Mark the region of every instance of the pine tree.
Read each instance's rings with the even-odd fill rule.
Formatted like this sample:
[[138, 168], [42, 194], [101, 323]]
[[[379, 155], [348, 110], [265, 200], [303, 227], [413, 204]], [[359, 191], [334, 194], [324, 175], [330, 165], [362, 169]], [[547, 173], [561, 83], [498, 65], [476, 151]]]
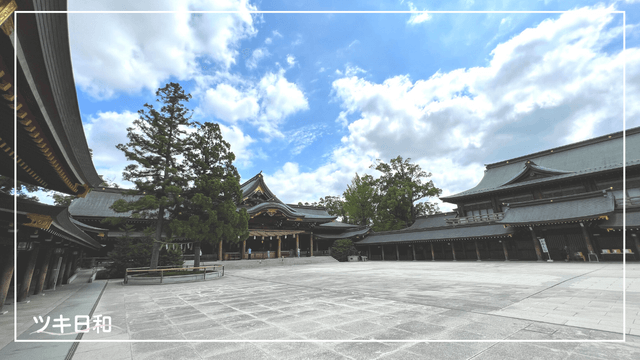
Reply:
[[230, 150], [230, 145], [222, 137], [219, 125], [214, 123], [205, 123], [199, 127], [197, 131], [190, 137], [190, 150], [185, 153], [185, 157], [189, 170], [189, 179], [193, 184], [185, 193], [178, 217], [171, 222], [171, 229], [177, 236], [184, 236], [195, 241], [194, 252], [194, 266], [199, 266], [200, 242], [206, 242], [212, 245], [218, 244], [222, 240], [235, 243], [248, 237], [248, 224], [249, 216], [244, 208], [238, 211], [236, 204], [240, 202], [242, 194], [240, 186], [240, 177], [233, 163], [235, 156]]
[[149, 104], [144, 104], [145, 109], [138, 110], [140, 117], [134, 121], [134, 127], [127, 128], [128, 144], [117, 144], [117, 148], [125, 153], [127, 159], [135, 163], [126, 167], [122, 178], [135, 183], [137, 192], [146, 195], [135, 201], [118, 200], [111, 206], [115, 211], [122, 212], [132, 211], [145, 217], [156, 219], [155, 234], [150, 265], [152, 269], [157, 268], [159, 252], [162, 241], [162, 231], [166, 230], [168, 239], [170, 236], [168, 229], [163, 229], [166, 217], [171, 218], [180, 201], [180, 195], [187, 184], [187, 179], [183, 176], [185, 172], [185, 163], [178, 160], [185, 152], [188, 128], [194, 126], [189, 121], [188, 111], [184, 103], [189, 101], [191, 95], [186, 93], [178, 83], [170, 83], [156, 91], [157, 100], [163, 105], [159, 111]]

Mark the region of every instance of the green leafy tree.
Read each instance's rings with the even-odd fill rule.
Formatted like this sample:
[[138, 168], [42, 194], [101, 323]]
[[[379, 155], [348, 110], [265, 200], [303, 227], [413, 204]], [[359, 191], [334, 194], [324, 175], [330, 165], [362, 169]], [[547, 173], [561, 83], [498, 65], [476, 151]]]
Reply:
[[383, 173], [375, 182], [380, 194], [374, 226], [374, 230], [379, 231], [400, 229], [411, 225], [419, 214], [426, 211], [437, 211], [437, 206], [428, 204], [420, 205], [414, 205], [419, 200], [440, 195], [442, 190], [434, 186], [433, 181], [427, 180], [433, 174], [423, 171], [419, 165], [410, 163], [410, 158], [404, 160], [399, 155], [388, 164], [378, 159], [376, 164], [370, 166]]
[[134, 121], [134, 127], [127, 128], [129, 143], [116, 145], [118, 149], [124, 152], [127, 160], [135, 162], [126, 167], [122, 178], [135, 183], [137, 191], [147, 195], [133, 201], [118, 200], [110, 207], [117, 212], [132, 211], [136, 214], [156, 220], [155, 233], [150, 265], [152, 269], [157, 268], [162, 232], [166, 230], [169, 239], [168, 229], [164, 229], [165, 216], [172, 217], [181, 200], [180, 195], [187, 184], [188, 178], [184, 176], [186, 169], [184, 162], [178, 161], [179, 156], [184, 155], [186, 148], [187, 128], [194, 126], [189, 121], [188, 111], [184, 103], [189, 101], [191, 95], [185, 93], [178, 83], [170, 83], [156, 92], [157, 101], [163, 105], [159, 111], [149, 104], [144, 105], [145, 109], [139, 110], [140, 117]]
[[344, 262], [348, 260], [348, 255], [358, 255], [359, 253], [355, 248], [352, 241], [349, 239], [340, 239], [335, 241], [331, 247], [331, 256], [340, 262]]
[[324, 198], [320, 198], [319, 205], [325, 207], [330, 215], [335, 216], [341, 217], [341, 222], [348, 223], [348, 215], [344, 207], [344, 200], [337, 196], [325, 196]]
[[200, 126], [190, 139], [191, 149], [185, 153], [185, 158], [188, 165], [190, 179], [193, 185], [185, 193], [184, 200], [180, 206], [180, 214], [171, 223], [172, 232], [179, 236], [185, 236], [195, 241], [194, 252], [194, 266], [199, 266], [200, 248], [200, 243], [204, 242], [214, 245], [223, 240], [233, 243], [246, 239], [249, 235], [248, 228], [249, 216], [244, 208], [238, 211], [236, 204], [240, 201], [242, 194], [240, 183], [240, 177], [233, 163], [235, 156], [230, 150], [230, 144], [222, 138], [219, 125], [214, 123], [205, 123]]
[[61, 193], [54, 193], [52, 196], [55, 205], [62, 206], [69, 206], [71, 203], [76, 197], [77, 196], [69, 195], [65, 195]]
[[365, 225], [369, 226], [374, 218], [376, 211], [376, 206], [378, 198], [378, 193], [375, 181], [371, 175], [365, 175], [361, 177], [356, 172], [356, 175], [343, 194], [345, 199], [343, 205], [343, 209], [349, 222], [356, 225]]

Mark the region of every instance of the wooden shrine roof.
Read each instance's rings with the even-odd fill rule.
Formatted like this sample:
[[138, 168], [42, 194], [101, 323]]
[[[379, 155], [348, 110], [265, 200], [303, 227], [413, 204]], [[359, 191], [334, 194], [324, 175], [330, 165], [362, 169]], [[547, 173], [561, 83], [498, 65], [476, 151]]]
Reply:
[[[18, 161], [17, 180], [76, 196], [85, 196], [89, 189], [98, 185], [102, 182], [95, 169], [88, 148], [78, 105], [70, 53], [67, 14], [21, 13], [19, 17], [19, 28], [14, 30], [16, 48], [5, 35], [0, 33], [0, 69], [4, 85], [0, 91], [9, 104], [0, 104], [1, 107], [15, 106], [18, 122], [14, 122], [14, 110], [7, 114], [4, 108], [0, 112], [2, 119], [14, 126], [0, 127], [0, 167], [3, 175], [13, 178], [13, 164]], [[17, 0], [18, 10], [66, 10], [66, 0], [41, 1]], [[18, 69], [16, 85], [14, 78], [13, 56], [17, 48]], [[15, 126], [17, 126], [17, 144], [13, 143]]]
[[[626, 129], [626, 164], [623, 164], [623, 135], [622, 131], [575, 143], [487, 165], [484, 176], [478, 185], [471, 189], [457, 194], [440, 197], [441, 200], [448, 202], [459, 202], [468, 197], [525, 186], [559, 180], [566, 180], [582, 176], [615, 170], [620, 170], [625, 166], [640, 166], [640, 127]], [[548, 176], [540, 178], [536, 177], [528, 181], [519, 178], [527, 169], [527, 165], [529, 161], [535, 162], [533, 169], [537, 168]]]

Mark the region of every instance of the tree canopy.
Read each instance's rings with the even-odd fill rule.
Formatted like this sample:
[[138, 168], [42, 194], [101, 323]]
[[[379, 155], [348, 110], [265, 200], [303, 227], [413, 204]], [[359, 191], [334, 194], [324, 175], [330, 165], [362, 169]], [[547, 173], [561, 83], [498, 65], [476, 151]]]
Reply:
[[185, 164], [178, 159], [184, 154], [187, 146], [187, 129], [193, 127], [185, 104], [192, 96], [186, 93], [178, 83], [170, 83], [156, 91], [157, 101], [163, 105], [157, 111], [152, 104], [144, 104], [145, 108], [138, 111], [140, 117], [133, 122], [134, 126], [127, 128], [128, 143], [116, 145], [118, 149], [124, 152], [127, 160], [135, 162], [126, 167], [123, 173], [123, 179], [133, 182], [138, 190], [147, 195], [135, 201], [117, 200], [111, 208], [118, 212], [132, 211], [156, 219], [156, 228], [150, 267], [156, 268], [162, 239], [163, 225], [165, 216], [171, 217], [175, 215], [173, 212], [181, 201], [180, 196], [187, 183], [187, 178], [183, 176], [186, 171]]
[[205, 242], [215, 244], [222, 240], [235, 242], [248, 237], [248, 224], [249, 216], [244, 208], [238, 211], [236, 206], [242, 195], [240, 184], [240, 177], [233, 163], [235, 156], [230, 150], [230, 144], [222, 138], [219, 125], [214, 123], [206, 123], [201, 125], [189, 140], [189, 150], [185, 154], [185, 161], [188, 165], [188, 172], [182, 176], [188, 177], [191, 186], [184, 192], [184, 200], [180, 205], [181, 211], [171, 223], [170, 227], [176, 235], [187, 237], [197, 243], [195, 251], [196, 260], [194, 266], [199, 264], [199, 242]]
[[351, 223], [372, 226], [375, 231], [397, 230], [410, 226], [417, 216], [431, 214], [437, 212], [438, 208], [436, 204], [425, 202], [416, 203], [420, 200], [441, 194], [441, 190], [435, 187], [432, 181], [427, 179], [433, 174], [423, 171], [419, 165], [411, 163], [409, 158], [404, 160], [399, 156], [386, 163], [378, 159], [371, 167], [380, 172], [380, 177], [376, 179], [369, 175], [365, 175], [361, 177], [357, 174], [344, 192], [345, 201], [343, 207]]
[[361, 177], [357, 173], [351, 183], [343, 193], [345, 200], [343, 208], [347, 215], [349, 222], [356, 225], [362, 225], [371, 226], [375, 215], [378, 192], [374, 178], [367, 174]]

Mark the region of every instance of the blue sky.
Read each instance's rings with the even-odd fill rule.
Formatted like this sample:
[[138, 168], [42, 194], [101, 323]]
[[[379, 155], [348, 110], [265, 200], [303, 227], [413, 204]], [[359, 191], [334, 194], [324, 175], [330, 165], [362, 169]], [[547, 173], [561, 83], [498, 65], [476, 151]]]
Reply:
[[[69, 1], [69, 10], [173, 10], [179, 14], [70, 14], [69, 19], [71, 49], [80, 109], [97, 172], [125, 187], [131, 186], [120, 178], [127, 161], [114, 145], [126, 142], [126, 131], [145, 102], [155, 103], [154, 91], [168, 82], [179, 82], [194, 97], [189, 104], [195, 120], [221, 123], [224, 138], [231, 143], [241, 176], [246, 180], [262, 170], [271, 189], [285, 202], [315, 201], [326, 195], [340, 195], [357, 172], [376, 174], [367, 167], [377, 158], [387, 161], [398, 154], [423, 166], [446, 196], [473, 187], [481, 178], [486, 164], [593, 137], [622, 129], [622, 15], [610, 11], [626, 10], [627, 128], [640, 125], [638, 105], [632, 99], [640, 96], [640, 35], [640, 1], [588, 2], [567, 1], [513, 2], [389, 2], [381, 3], [321, 1], [292, 4], [285, 2], [209, 1], [75, 1]], [[378, 10], [382, 11], [495, 10], [543, 11], [578, 10], [562, 14], [248, 14], [246, 10]], [[240, 14], [186, 14], [190, 10], [241, 10]], [[450, 210], [452, 205], [442, 204], [441, 210]]]

